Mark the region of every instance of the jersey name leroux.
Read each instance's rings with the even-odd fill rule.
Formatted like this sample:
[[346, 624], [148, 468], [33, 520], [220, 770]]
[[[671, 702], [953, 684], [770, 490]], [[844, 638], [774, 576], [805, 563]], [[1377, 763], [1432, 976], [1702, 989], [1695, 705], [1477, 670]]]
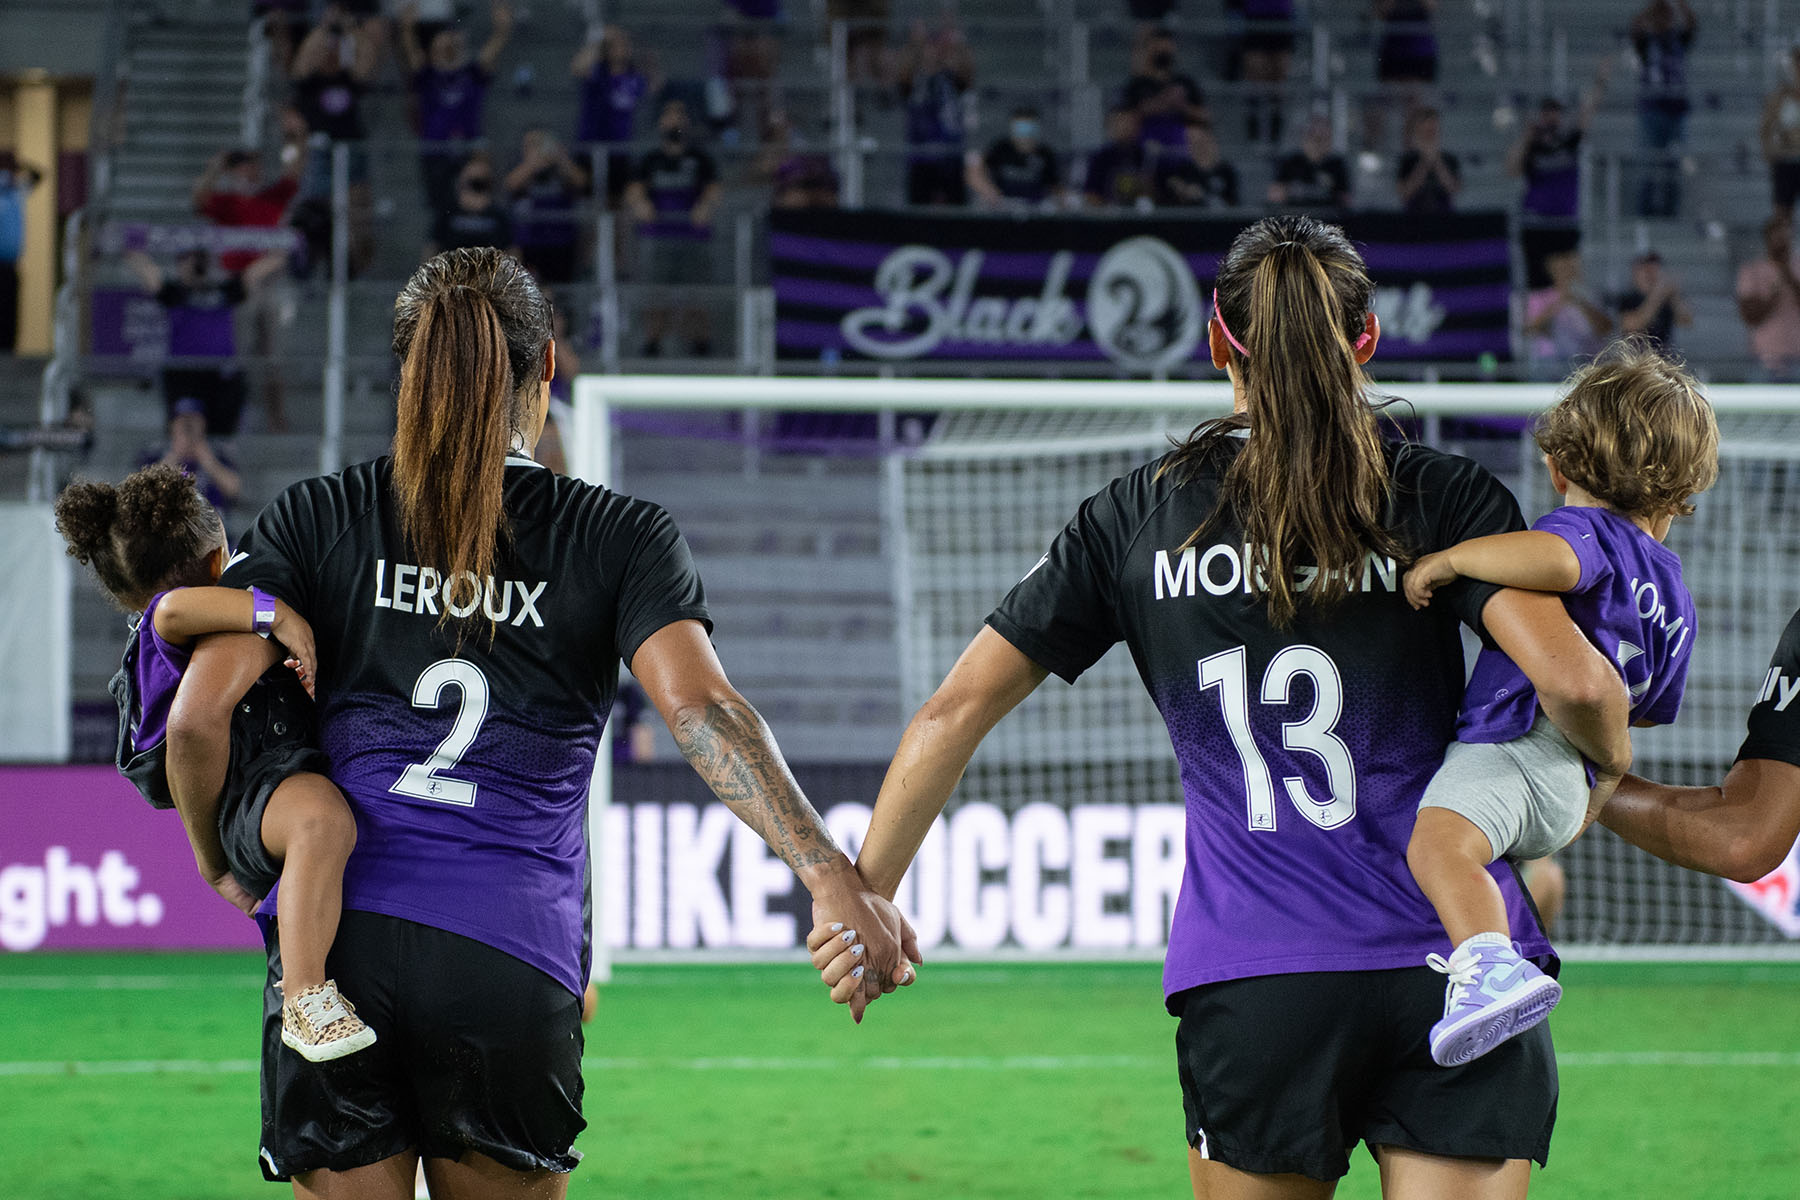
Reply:
[[536, 628], [544, 628], [544, 622], [534, 605], [547, 589], [547, 582], [526, 583], [514, 580], [495, 580], [491, 575], [477, 581], [470, 572], [462, 572], [462, 577], [475, 585], [471, 595], [466, 584], [457, 592], [469, 598], [452, 605], [445, 594], [444, 581], [436, 569], [378, 559], [373, 607], [436, 616], [440, 611], [440, 600], [454, 618], [468, 617], [480, 608], [485, 616], [497, 623], [521, 627], [528, 619]]

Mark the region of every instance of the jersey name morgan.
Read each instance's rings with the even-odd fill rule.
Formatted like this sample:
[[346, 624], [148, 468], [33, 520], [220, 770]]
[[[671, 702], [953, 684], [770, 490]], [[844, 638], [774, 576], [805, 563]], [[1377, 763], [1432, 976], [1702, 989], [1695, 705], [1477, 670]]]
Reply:
[[[1036, 566], [988, 617], [988, 624], [1034, 662], [1071, 682], [1122, 640], [1168, 730], [1186, 801], [1186, 863], [1171, 928], [1164, 983], [1168, 996], [1205, 983], [1260, 974], [1407, 967], [1448, 946], [1447, 936], [1408, 872], [1404, 857], [1419, 799], [1453, 735], [1464, 679], [1459, 619], [1476, 627], [1494, 588], [1467, 579], [1442, 590], [1428, 610], [1412, 611], [1400, 589], [1401, 563], [1385, 554], [1368, 554], [1349, 568], [1345, 598], [1323, 612], [1303, 605], [1290, 629], [1276, 630], [1267, 622], [1265, 556], [1229, 517], [1214, 518], [1219, 480], [1234, 448], [1184, 478], [1151, 462], [1089, 498]], [[1387, 526], [1415, 554], [1523, 526], [1512, 496], [1479, 465], [1419, 446], [1389, 446], [1392, 486]], [[1513, 872], [1504, 865], [1494, 868], [1517, 938], [1529, 956], [1550, 952]], [[1294, 581], [1303, 594], [1320, 584], [1316, 566], [1299, 564]]]
[[[1268, 558], [1266, 547], [1219, 542], [1205, 547], [1189, 546], [1174, 550], [1156, 550], [1153, 562], [1153, 590], [1156, 599], [1195, 596], [1197, 588], [1213, 596], [1266, 594], [1268, 590], [1266, 565]], [[1366, 553], [1361, 563], [1345, 572], [1347, 592], [1382, 590], [1392, 593], [1399, 589], [1400, 568], [1391, 556]], [[1293, 570], [1293, 588], [1302, 594], [1321, 583], [1321, 572], [1317, 566], [1301, 565]], [[1324, 576], [1328, 581], [1333, 572], [1327, 571]]]

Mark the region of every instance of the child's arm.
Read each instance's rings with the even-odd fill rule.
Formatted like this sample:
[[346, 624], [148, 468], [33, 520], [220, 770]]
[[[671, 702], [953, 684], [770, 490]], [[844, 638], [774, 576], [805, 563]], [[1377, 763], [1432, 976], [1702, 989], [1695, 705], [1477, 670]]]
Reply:
[[[254, 599], [248, 590], [207, 586], [177, 588], [165, 594], [155, 608], [151, 618], [157, 635], [172, 645], [186, 646], [196, 638], [214, 633], [255, 632]], [[311, 626], [285, 602], [275, 598], [275, 617], [269, 632], [298, 663], [298, 673], [311, 692], [317, 660]]]
[[1529, 530], [1475, 538], [1421, 557], [1406, 574], [1403, 585], [1407, 599], [1415, 609], [1427, 606], [1435, 590], [1463, 576], [1503, 586], [1542, 592], [1564, 593], [1575, 589], [1581, 580], [1581, 563], [1567, 540], [1554, 533]]

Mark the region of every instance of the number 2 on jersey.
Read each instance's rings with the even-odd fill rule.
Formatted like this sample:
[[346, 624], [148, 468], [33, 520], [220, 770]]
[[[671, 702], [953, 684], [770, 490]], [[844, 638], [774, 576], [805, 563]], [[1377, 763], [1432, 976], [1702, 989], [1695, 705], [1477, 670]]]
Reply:
[[[1324, 802], [1313, 799], [1301, 777], [1287, 776], [1283, 780], [1288, 797], [1304, 818], [1324, 829], [1336, 828], [1355, 817], [1356, 770], [1347, 746], [1332, 731], [1343, 710], [1343, 685], [1335, 664], [1323, 650], [1305, 644], [1282, 648], [1270, 662], [1261, 684], [1260, 701], [1264, 704], [1288, 704], [1294, 679], [1302, 674], [1312, 679], [1315, 695], [1313, 709], [1302, 719], [1281, 724], [1283, 749], [1311, 754], [1323, 762], [1330, 794]], [[1272, 774], [1252, 732], [1245, 648], [1239, 647], [1198, 661], [1199, 689], [1219, 688], [1224, 723], [1243, 766], [1250, 830], [1276, 830], [1276, 804]]]
[[409, 764], [389, 790], [393, 793], [463, 807], [472, 807], [476, 801], [477, 784], [439, 773], [453, 771], [475, 739], [488, 711], [490, 689], [486, 677], [474, 663], [453, 657], [430, 664], [416, 681], [411, 700], [414, 708], [439, 709], [445, 688], [455, 685], [461, 699], [451, 731], [424, 762]]

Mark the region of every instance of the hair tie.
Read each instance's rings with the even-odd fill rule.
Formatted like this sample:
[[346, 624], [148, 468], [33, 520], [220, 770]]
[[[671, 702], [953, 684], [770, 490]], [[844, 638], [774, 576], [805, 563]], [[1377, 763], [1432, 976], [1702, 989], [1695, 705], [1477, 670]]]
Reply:
[[[1249, 358], [1249, 350], [1234, 336], [1226, 322], [1219, 300], [1217, 285], [1213, 290], [1214, 317], [1227, 340], [1242, 355]], [[1352, 344], [1355, 351], [1362, 351], [1371, 341], [1371, 335], [1366, 329]], [[1296, 242], [1286, 242], [1278, 244], [1301, 244]]]

